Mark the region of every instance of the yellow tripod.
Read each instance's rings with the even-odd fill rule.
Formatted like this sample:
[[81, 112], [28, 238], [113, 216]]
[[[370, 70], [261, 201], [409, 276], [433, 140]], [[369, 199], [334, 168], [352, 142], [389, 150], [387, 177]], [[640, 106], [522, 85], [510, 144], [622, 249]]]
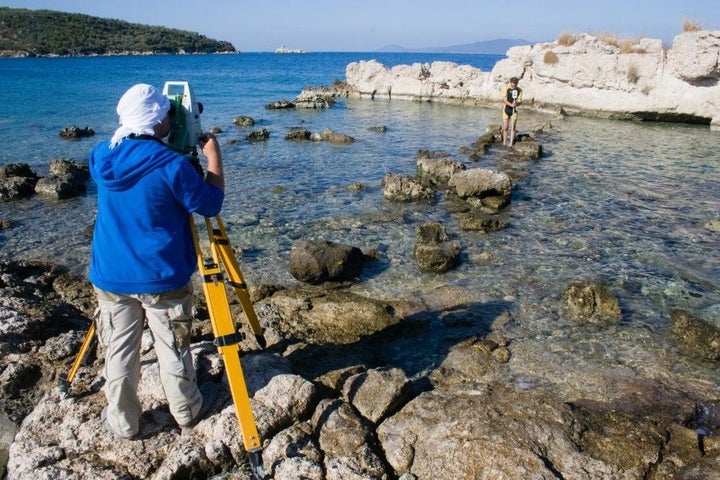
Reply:
[[[258, 433], [240, 360], [240, 342], [243, 338], [242, 333], [237, 331], [233, 321], [225, 284], [233, 287], [240, 302], [251, 330], [260, 346], [265, 348], [265, 340], [245, 282], [234, 254], [223, 223], [219, 216], [215, 217], [216, 227], [210, 218], [204, 217], [209, 240], [209, 256], [205, 259], [201, 250], [197, 227], [191, 213], [189, 221], [198, 262], [198, 266], [215, 339], [214, 342], [223, 360], [230, 389], [250, 466], [254, 477], [259, 480], [264, 478], [262, 459], [262, 442]], [[95, 326], [93, 322], [87, 332], [81, 347], [67, 375], [61, 374], [59, 380], [59, 387], [62, 394], [66, 397], [70, 386], [80, 367], [84, 362], [94, 341]]]
[[[258, 479], [264, 478], [262, 463], [262, 444], [256, 426], [240, 360], [240, 350], [239, 343], [242, 339], [242, 334], [236, 331], [229, 305], [225, 283], [233, 287], [239, 299], [251, 330], [261, 347], [265, 347], [265, 340], [244, 280], [223, 223], [219, 216], [215, 216], [216, 228], [209, 217], [204, 217], [210, 244], [210, 255], [204, 259], [200, 246], [197, 229], [191, 214], [190, 223], [198, 261], [198, 265], [215, 338], [214, 342], [223, 360], [239, 424], [243, 435], [244, 445], [253, 474]], [[228, 279], [223, 283], [222, 263]]]

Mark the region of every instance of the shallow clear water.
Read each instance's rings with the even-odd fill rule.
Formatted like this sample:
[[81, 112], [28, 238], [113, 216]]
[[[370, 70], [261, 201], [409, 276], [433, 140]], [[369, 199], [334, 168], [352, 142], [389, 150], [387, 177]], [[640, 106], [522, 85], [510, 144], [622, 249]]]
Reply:
[[[248, 282], [295, 283], [287, 270], [291, 243], [300, 238], [322, 238], [382, 252], [380, 261], [366, 271], [357, 292], [388, 299], [408, 298], [451, 284], [465, 287], [486, 301], [504, 301], [541, 329], [551, 320], [527, 307], [555, 302], [567, 283], [581, 278], [606, 282], [620, 300], [625, 322], [666, 326], [671, 309], [681, 308], [716, 317], [720, 300], [720, 235], [703, 228], [704, 223], [720, 216], [720, 134], [702, 126], [641, 123], [580, 118], [552, 119], [552, 127], [540, 139], [547, 156], [527, 164], [528, 176], [517, 183], [507, 215], [511, 228], [487, 235], [459, 230], [456, 219], [444, 209], [441, 196], [435, 205], [395, 204], [383, 201], [381, 182], [387, 172], [415, 174], [415, 153], [420, 149], [450, 152], [457, 160], [468, 162], [458, 151], [499, 121], [496, 110], [395, 100], [343, 100], [327, 111], [269, 111], [263, 106], [276, 100], [294, 98], [303, 87], [344, 79], [344, 67], [351, 61], [375, 58], [388, 65], [435, 59], [429, 56], [376, 54], [315, 54], [299, 55], [245, 54], [224, 56], [0, 60], [0, 88], [5, 108], [0, 120], [1, 163], [27, 162], [43, 176], [51, 159], [59, 157], [85, 161], [91, 147], [116, 129], [115, 102], [129, 85], [142, 81], [161, 86], [165, 80], [189, 80], [204, 108], [203, 127], [220, 126], [228, 189], [223, 215], [232, 242], [243, 250], [241, 265]], [[0, 205], [0, 219], [11, 219], [16, 227], [0, 232], [0, 257], [51, 260], [83, 274], [89, 255], [89, 241], [83, 232], [93, 221], [96, 205], [92, 183], [86, 196], [56, 203], [34, 198]], [[463, 249], [463, 264], [445, 275], [419, 274], [412, 255], [416, 226], [431, 220], [443, 222]], [[285, 132], [298, 125], [316, 133], [327, 128], [354, 136], [355, 144], [342, 146], [319, 143], [295, 143], [284, 140]], [[94, 127], [97, 136], [72, 142], [57, 136], [61, 128], [73, 125]], [[443, 58], [491, 69], [497, 57], [465, 55]], [[271, 140], [256, 145], [243, 140], [252, 129], [269, 128]], [[242, 131], [231, 124], [236, 115], [251, 115], [257, 122], [254, 128]], [[519, 131], [538, 125], [542, 118], [522, 113]], [[491, 155], [468, 167], [498, 168], [498, 156]], [[387, 125], [386, 133], [370, 132], [369, 126]], [[354, 181], [366, 187], [358, 193], [347, 188]]]

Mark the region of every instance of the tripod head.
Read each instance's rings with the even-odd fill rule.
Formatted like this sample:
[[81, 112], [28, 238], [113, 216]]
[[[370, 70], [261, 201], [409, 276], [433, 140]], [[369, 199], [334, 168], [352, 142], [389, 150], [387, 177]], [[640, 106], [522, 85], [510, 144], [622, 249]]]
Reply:
[[181, 154], [196, 157], [197, 153], [196, 147], [202, 134], [200, 115], [203, 110], [203, 105], [195, 100], [189, 82], [179, 81], [169, 81], [164, 84], [163, 93], [170, 101], [170, 132], [166, 141], [169, 148]]

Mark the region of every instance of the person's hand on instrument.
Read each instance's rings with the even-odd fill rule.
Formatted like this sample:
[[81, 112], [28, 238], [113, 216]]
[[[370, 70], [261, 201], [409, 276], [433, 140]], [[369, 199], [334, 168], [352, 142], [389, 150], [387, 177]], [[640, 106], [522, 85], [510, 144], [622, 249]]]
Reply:
[[212, 156], [220, 156], [220, 148], [216, 138], [212, 133], [203, 133], [200, 137], [198, 142], [201, 149], [203, 153], [208, 159]]
[[220, 147], [215, 136], [210, 133], [204, 133], [200, 138], [198, 143], [201, 148], [203, 153], [207, 159], [207, 173], [205, 179], [206, 182], [224, 191], [225, 189], [224, 175]]

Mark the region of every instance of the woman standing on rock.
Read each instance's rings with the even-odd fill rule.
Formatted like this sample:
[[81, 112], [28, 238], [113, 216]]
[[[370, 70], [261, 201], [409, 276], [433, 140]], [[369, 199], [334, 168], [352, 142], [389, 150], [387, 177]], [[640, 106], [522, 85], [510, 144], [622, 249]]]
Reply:
[[512, 146], [515, 137], [517, 118], [517, 108], [522, 102], [522, 91], [517, 85], [519, 81], [517, 77], [512, 77], [503, 91], [503, 100], [504, 104], [503, 113], [503, 129], [502, 131], [503, 145], [508, 145], [508, 128], [510, 125], [510, 138], [509, 145]]

